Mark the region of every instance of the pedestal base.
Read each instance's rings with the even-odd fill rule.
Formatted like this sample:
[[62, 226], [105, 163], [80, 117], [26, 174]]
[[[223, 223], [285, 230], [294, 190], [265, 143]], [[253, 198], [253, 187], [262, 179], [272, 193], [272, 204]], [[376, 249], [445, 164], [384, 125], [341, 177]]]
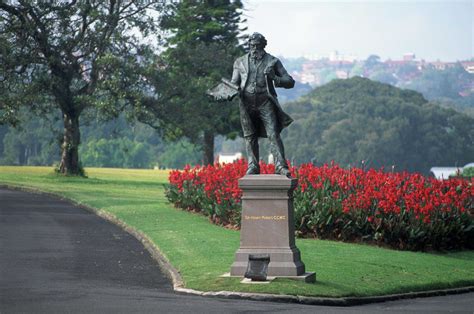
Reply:
[[272, 277], [280, 277], [298, 279], [313, 283], [315, 279], [315, 273], [306, 273], [305, 266], [301, 260], [300, 252], [295, 245], [294, 234], [293, 203], [293, 192], [298, 180], [279, 175], [247, 175], [239, 180], [239, 187], [243, 190], [242, 203], [241, 236], [240, 247], [235, 254], [235, 261], [231, 267], [231, 276], [244, 276], [247, 269], [250, 254], [269, 255], [270, 259], [267, 276]]
[[[303, 281], [307, 283], [314, 283], [316, 280], [316, 274], [313, 272], [305, 272], [304, 274], [297, 276], [278, 276], [278, 278], [290, 279], [292, 280]], [[243, 278], [240, 283], [252, 284], [267, 283], [269, 283], [276, 279], [276, 277], [272, 276], [268, 276], [266, 281], [263, 282], [253, 281], [247, 278]], [[229, 272], [224, 274], [219, 277], [226, 278], [237, 277], [241, 278], [243, 277], [241, 276], [232, 276]]]
[[235, 261], [231, 267], [231, 276], [244, 276], [246, 271], [250, 254], [268, 254], [270, 257], [270, 262], [268, 266], [268, 276], [298, 276], [305, 273], [305, 267], [300, 258], [300, 251], [295, 247], [293, 248], [240, 248], [236, 253]]

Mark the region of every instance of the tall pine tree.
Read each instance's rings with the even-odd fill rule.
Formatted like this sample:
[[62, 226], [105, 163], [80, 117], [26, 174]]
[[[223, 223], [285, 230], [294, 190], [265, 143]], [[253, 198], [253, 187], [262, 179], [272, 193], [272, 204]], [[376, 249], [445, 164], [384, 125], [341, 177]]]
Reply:
[[243, 6], [241, 1], [220, 0], [208, 1], [182, 1], [170, 4], [167, 13], [162, 19], [161, 28], [167, 31], [165, 38], [167, 49], [163, 54], [164, 67], [155, 76], [155, 85], [160, 95], [146, 104], [147, 112], [152, 114], [140, 119], [154, 122], [159, 121], [155, 126], [164, 131], [167, 138], [172, 139], [186, 137], [203, 149], [203, 164], [214, 163], [214, 141], [216, 134], [224, 135], [229, 138], [235, 138], [240, 130], [238, 107], [235, 103], [213, 103], [206, 94], [206, 90], [218, 83], [222, 77], [231, 77], [234, 59], [244, 52], [243, 48], [240, 43], [242, 39], [239, 34], [246, 29], [239, 27], [244, 21], [241, 16]]

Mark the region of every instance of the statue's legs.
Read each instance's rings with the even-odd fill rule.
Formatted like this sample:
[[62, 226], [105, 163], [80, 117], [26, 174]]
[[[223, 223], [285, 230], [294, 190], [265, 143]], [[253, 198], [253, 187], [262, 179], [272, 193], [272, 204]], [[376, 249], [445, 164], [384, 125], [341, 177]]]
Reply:
[[[248, 163], [248, 167], [247, 174], [260, 174], [259, 159], [259, 154], [258, 133], [254, 124], [254, 120], [258, 117], [258, 109], [259, 97], [255, 94], [245, 93], [243, 100], [240, 105], [240, 115], [241, 121], [246, 147]], [[261, 98], [263, 99], [262, 104], [265, 98]]]
[[257, 135], [252, 135], [250, 136], [246, 136], [245, 139], [246, 147], [248, 162], [248, 167], [247, 174], [259, 174], [260, 172], [259, 161], [259, 150], [258, 139]]
[[274, 157], [275, 167], [275, 173], [287, 176], [291, 175], [290, 174], [286, 160], [284, 151], [284, 147], [277, 126], [277, 118], [274, 106], [270, 101], [266, 101], [260, 108], [260, 117], [264, 125], [270, 144], [270, 148], [272, 153]]

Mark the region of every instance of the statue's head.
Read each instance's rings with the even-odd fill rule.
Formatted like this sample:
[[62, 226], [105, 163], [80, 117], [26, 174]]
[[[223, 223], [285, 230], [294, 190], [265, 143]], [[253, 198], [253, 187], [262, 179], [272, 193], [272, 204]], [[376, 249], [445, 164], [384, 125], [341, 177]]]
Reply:
[[259, 33], [255, 32], [249, 38], [249, 45], [250, 53], [253, 57], [260, 58], [263, 56], [264, 49], [267, 45], [267, 41], [263, 35]]

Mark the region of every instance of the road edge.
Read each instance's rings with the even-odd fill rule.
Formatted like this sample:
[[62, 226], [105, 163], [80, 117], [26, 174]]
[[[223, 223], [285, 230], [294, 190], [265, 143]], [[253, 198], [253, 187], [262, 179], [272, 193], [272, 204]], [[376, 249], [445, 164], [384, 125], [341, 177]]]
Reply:
[[352, 306], [373, 303], [378, 303], [397, 300], [458, 294], [474, 292], [474, 286], [435, 290], [421, 291], [395, 294], [365, 297], [346, 297], [336, 298], [270, 294], [238, 292], [230, 291], [213, 291], [209, 292], [185, 288], [185, 283], [179, 271], [172, 265], [159, 248], [146, 234], [128, 225], [114, 215], [104, 210], [91, 207], [58, 194], [30, 187], [5, 184], [0, 184], [0, 188], [15, 190], [44, 195], [65, 201], [90, 212], [111, 223], [118, 226], [141, 242], [144, 247], [158, 264], [160, 268], [164, 273], [172, 282], [174, 291], [185, 294], [191, 294], [206, 297], [213, 297], [262, 301], [289, 303], [297, 303], [311, 305], [342, 306]]

